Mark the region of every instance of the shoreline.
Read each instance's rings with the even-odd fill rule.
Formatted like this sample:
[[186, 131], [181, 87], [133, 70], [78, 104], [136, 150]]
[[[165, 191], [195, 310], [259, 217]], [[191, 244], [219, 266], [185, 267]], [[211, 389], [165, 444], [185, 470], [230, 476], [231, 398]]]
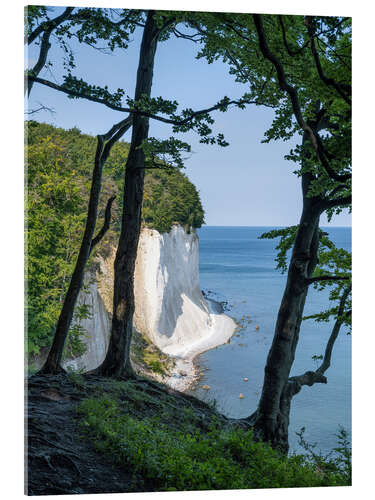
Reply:
[[224, 313], [221, 303], [209, 298], [204, 298], [208, 307], [211, 321], [210, 330], [210, 334], [187, 346], [182, 347], [179, 349], [174, 349], [175, 352], [166, 352], [175, 362], [175, 366], [171, 374], [164, 379], [165, 383], [174, 389], [183, 392], [191, 389], [197, 382], [201, 375], [200, 370], [196, 362], [196, 358], [205, 352], [228, 342], [235, 332], [238, 326], [234, 319]]

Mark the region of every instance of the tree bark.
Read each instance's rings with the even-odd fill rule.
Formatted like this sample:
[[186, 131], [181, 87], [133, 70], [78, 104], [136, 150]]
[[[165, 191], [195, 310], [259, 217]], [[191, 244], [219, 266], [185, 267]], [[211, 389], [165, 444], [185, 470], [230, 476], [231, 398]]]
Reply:
[[[96, 371], [103, 376], [130, 377], [134, 375], [130, 360], [130, 346], [133, 328], [134, 300], [134, 270], [141, 225], [141, 212], [143, 196], [145, 168], [145, 156], [141, 146], [144, 140], [148, 139], [149, 123], [149, 118], [135, 114], [133, 118], [133, 124], [131, 144], [125, 171], [124, 200], [121, 231], [114, 266], [114, 291], [112, 324], [110, 342], [105, 359]], [[155, 12], [149, 10], [142, 39], [135, 94], [136, 102], [143, 96], [149, 97], [151, 93], [155, 53], [157, 46], [157, 39], [160, 31], [153, 17]]]
[[277, 319], [273, 342], [267, 358], [262, 394], [257, 411], [251, 418], [253, 422], [256, 437], [269, 442], [274, 446], [286, 452], [288, 448], [288, 433], [290, 402], [284, 395], [299, 338], [299, 334], [308, 287], [306, 277], [311, 276], [317, 262], [317, 257], [319, 233], [319, 214], [312, 205], [304, 208], [296, 238], [289, 267], [287, 282]]
[[[288, 271], [287, 281], [277, 319], [273, 341], [266, 361], [264, 380], [260, 401], [256, 412], [248, 418], [254, 428], [254, 434], [259, 439], [270, 442], [272, 446], [277, 448], [284, 452], [288, 451], [288, 430], [291, 398], [289, 396], [290, 387], [288, 384], [290, 372], [294, 360], [309, 282], [317, 263], [319, 242], [319, 220], [321, 212], [319, 199], [308, 197], [309, 185], [313, 178], [310, 173], [302, 173], [303, 209], [293, 248]], [[303, 142], [309, 139], [305, 131]]]
[[279, 431], [278, 446], [285, 454], [288, 450], [288, 431], [290, 410], [293, 397], [300, 392], [302, 386], [306, 385], [311, 386], [317, 383], [327, 384], [327, 379], [324, 374], [330, 366], [331, 357], [334, 344], [338, 336], [343, 320], [339, 317], [343, 314], [345, 304], [352, 287], [347, 287], [344, 291], [339, 304], [338, 318], [335, 323], [332, 330], [326, 346], [323, 362], [317, 370], [313, 371], [308, 371], [301, 375], [289, 378], [282, 391], [280, 401], [280, 406], [278, 418]]
[[[97, 237], [93, 239], [97, 218], [97, 212], [101, 187], [102, 171], [105, 162], [113, 145], [130, 127], [132, 122], [132, 118], [128, 118], [113, 126], [107, 134], [98, 136], [98, 141], [92, 178], [86, 224], [76, 264], [69, 285], [58, 321], [52, 345], [45, 363], [41, 370], [41, 373], [55, 374], [64, 371], [60, 365], [65, 343], [73, 317], [74, 309], [77, 299], [83, 283], [85, 267], [93, 247], [98, 241], [98, 236], [103, 237], [105, 232], [109, 226], [110, 206], [114, 198], [110, 199], [106, 212], [105, 222], [103, 228], [99, 233]], [[104, 144], [105, 139], [109, 139], [105, 146]]]

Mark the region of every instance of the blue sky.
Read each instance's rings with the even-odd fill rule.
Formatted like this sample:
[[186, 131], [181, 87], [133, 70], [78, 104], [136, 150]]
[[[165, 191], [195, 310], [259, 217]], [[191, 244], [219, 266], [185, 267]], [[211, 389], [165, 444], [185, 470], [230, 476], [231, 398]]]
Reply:
[[[185, 161], [186, 173], [199, 190], [206, 213], [206, 224], [211, 225], [245, 225], [284, 226], [298, 223], [302, 204], [299, 179], [293, 174], [295, 165], [283, 159], [296, 142], [261, 144], [263, 134], [272, 121], [273, 110], [252, 106], [245, 110], [231, 109], [226, 113], [216, 112], [212, 115], [215, 119], [214, 131], [223, 132], [230, 145], [226, 148], [199, 144], [199, 139], [194, 133], [180, 134], [179, 138], [192, 144], [192, 152]], [[246, 90], [246, 86], [235, 82], [234, 77], [229, 74], [227, 65], [218, 62], [208, 65], [205, 60], [194, 59], [198, 47], [192, 42], [175, 38], [159, 44], [156, 57], [152, 95], [176, 100], [184, 107], [196, 109], [204, 108], [214, 104], [225, 95], [236, 99]], [[56, 113], [41, 112], [32, 117], [65, 128], [79, 127], [83, 132], [95, 135], [105, 131], [122, 118], [122, 114], [95, 103], [69, 99], [56, 91], [34, 84], [28, 109], [37, 108], [39, 102], [54, 109]], [[111, 89], [123, 88], [132, 98], [134, 90], [141, 32], [136, 32], [128, 49], [106, 55], [86, 46], [72, 43], [77, 63], [75, 75], [97, 85], [107, 85]], [[161, 138], [169, 137], [172, 133], [171, 126], [151, 120], [150, 135]], [[57, 82], [61, 82], [61, 68], [57, 63], [51, 73], [46, 71], [40, 75]], [[335, 218], [331, 225], [345, 226], [351, 225], [351, 216], [346, 212]], [[54, 62], [61, 60], [62, 54], [61, 50], [52, 49], [50, 59]], [[36, 48], [32, 46], [28, 55], [32, 65], [37, 56]], [[322, 225], [326, 225], [326, 218], [322, 216]]]

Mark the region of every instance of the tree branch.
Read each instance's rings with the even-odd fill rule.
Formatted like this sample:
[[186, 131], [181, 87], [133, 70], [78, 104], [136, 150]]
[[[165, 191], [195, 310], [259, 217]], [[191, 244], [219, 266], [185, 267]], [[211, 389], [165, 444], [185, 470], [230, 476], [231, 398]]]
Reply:
[[[51, 29], [44, 32], [42, 38], [40, 50], [38, 60], [34, 66], [31, 71], [33, 75], [37, 76], [43, 68], [46, 62], [48, 52], [51, 46], [49, 41], [52, 30]], [[25, 83], [25, 94], [26, 90], [29, 97], [33, 86], [34, 82], [27, 77], [26, 76]]]
[[[244, 69], [240, 67], [239, 63], [233, 55], [228, 49], [225, 53], [226, 56], [235, 67], [237, 71], [244, 80], [249, 80], [250, 76], [249, 77], [249, 73], [244, 72]], [[263, 96], [262, 95], [272, 74], [273, 70], [273, 67], [268, 77], [263, 83], [261, 87], [259, 92], [259, 96]], [[257, 100], [255, 104], [275, 109], [276, 105], [267, 104], [261, 101]]]
[[[125, 112], [140, 115], [163, 122], [164, 123], [171, 124], [177, 126], [181, 126], [185, 125], [197, 117], [219, 109], [223, 107], [223, 103], [218, 103], [208, 108], [192, 112], [190, 116], [182, 119], [173, 119], [167, 118], [145, 111], [119, 106], [111, 103], [103, 99], [88, 95], [65, 87], [44, 79], [30, 75], [29, 80], [46, 86], [53, 89], [64, 93], [73, 97], [81, 98], [104, 105], [116, 111]], [[227, 101], [226, 106], [248, 104], [262, 104], [257, 101], [251, 100], [242, 99], [238, 100]]]
[[329, 195], [330, 199], [331, 198], [335, 195], [340, 191], [344, 189], [348, 189], [348, 186], [345, 184], [340, 184], [333, 189]]
[[326, 171], [331, 178], [339, 182], [343, 182], [349, 179], [352, 175], [348, 174], [337, 174], [329, 164], [325, 156], [320, 139], [310, 126], [304, 121], [302, 114], [298, 96], [296, 89], [287, 83], [285, 72], [280, 60], [271, 52], [268, 46], [263, 26], [261, 15], [255, 13], [253, 16], [259, 40], [259, 46], [264, 57], [272, 63], [276, 70], [280, 89], [288, 93], [292, 106], [293, 112], [297, 121], [297, 122], [304, 132], [306, 132], [315, 151], [319, 160]]
[[173, 32], [177, 39], [178, 38], [182, 38], [191, 41], [195, 43], [199, 42], [202, 39], [200, 34], [199, 33], [195, 33], [191, 35], [186, 34], [181, 32], [176, 28], [175, 29], [174, 27]]
[[323, 40], [319, 38], [319, 35], [315, 36], [318, 45], [322, 44], [332, 52], [340, 61], [349, 71], [351, 71], [351, 67], [348, 64], [344, 59], [346, 57], [350, 58], [349, 56], [345, 56], [341, 54], [338, 53]]
[[40, 107], [38, 108], [23, 112], [25, 113], [23, 114], [30, 115], [31, 115], [40, 111], [48, 111], [53, 114], [57, 112], [52, 108], [50, 108], [44, 105], [39, 102]]
[[43, 32], [47, 32], [51, 33], [55, 28], [63, 22], [68, 19], [75, 7], [67, 7], [61, 15], [53, 19], [44, 22], [39, 25], [29, 36], [27, 34], [25, 37], [24, 43], [29, 45]]
[[341, 298], [337, 315], [338, 317], [335, 323], [328, 341], [326, 347], [323, 361], [319, 368], [316, 371], [317, 373], [324, 374], [326, 370], [330, 367], [331, 358], [333, 347], [339, 333], [341, 326], [343, 322], [341, 318], [344, 313], [344, 309], [346, 301], [351, 290], [351, 287], [346, 287]]
[[[54, 19], [40, 25], [32, 34], [27, 41], [29, 45], [39, 35], [43, 32], [39, 54], [38, 60], [31, 71], [34, 76], [38, 75], [45, 65], [49, 49], [50, 49], [51, 45], [49, 41], [52, 31], [63, 22], [68, 19], [71, 13], [75, 9], [68, 6], [62, 14]], [[25, 82], [25, 87], [24, 91], [29, 96], [33, 86], [33, 82], [26, 75]], [[37, 33], [35, 36], [35, 31]]]
[[105, 234], [108, 230], [110, 226], [111, 214], [111, 207], [113, 202], [116, 197], [116, 195], [112, 195], [109, 199], [106, 206], [105, 213], [105, 218], [104, 223], [101, 229], [98, 233], [92, 240], [90, 248], [90, 252], [89, 255], [90, 255], [95, 245], [97, 245], [104, 236]]
[[[114, 125], [107, 133], [97, 136], [97, 146], [95, 158], [95, 164], [97, 169], [101, 171], [108, 157], [113, 146], [131, 126], [134, 118], [130, 115], [125, 119]], [[108, 201], [106, 206], [104, 223], [98, 234], [92, 239], [89, 254], [90, 255], [94, 247], [103, 237], [109, 228], [110, 227], [111, 211], [111, 207], [116, 195], [113, 195]]]
[[[314, 33], [311, 22], [313, 18], [310, 16], [306, 16], [305, 21], [307, 28], [309, 36], [311, 49], [315, 62], [318, 73], [321, 80], [328, 86], [333, 86], [335, 89], [345, 101], [345, 102], [351, 106], [351, 100], [348, 96], [343, 90], [342, 85], [338, 84], [333, 78], [328, 78], [324, 73], [321, 65], [320, 60], [318, 53], [316, 49], [314, 38]], [[350, 90], [351, 92], [351, 88], [349, 85]], [[345, 87], [348, 88], [348, 86]]]
[[319, 368], [315, 371], [307, 371], [303, 374], [298, 376], [290, 377], [283, 392], [283, 396], [288, 400], [289, 404], [294, 395], [300, 392], [302, 386], [306, 385], [311, 386], [317, 383], [327, 383], [327, 379], [324, 374], [330, 366], [331, 358], [333, 347], [338, 335], [343, 322], [341, 318], [344, 313], [344, 309], [346, 301], [351, 290], [351, 287], [346, 287], [340, 300], [338, 312], [338, 317], [335, 323], [325, 349], [324, 358]]
[[303, 374], [298, 376], [290, 377], [288, 380], [288, 384], [296, 384], [296, 386], [299, 386], [299, 390], [297, 391], [298, 393], [301, 387], [301, 386], [306, 385], [311, 386], [316, 383], [327, 383], [327, 378], [322, 374], [315, 371], [307, 371]]
[[278, 15], [279, 24], [280, 24], [282, 31], [283, 42], [286, 49], [289, 55], [292, 57], [296, 56], [306, 48], [308, 44], [308, 42], [307, 42], [301, 47], [296, 51], [292, 51], [289, 46], [286, 37], [286, 33], [284, 24], [282, 19], [282, 15]]
[[341, 206], [349, 206], [352, 202], [352, 197], [353, 196], [349, 195], [344, 197], [331, 199], [330, 200], [326, 199], [322, 200], [320, 204], [322, 212], [323, 211], [332, 208], [338, 207]]
[[111, 130], [105, 134], [104, 139], [108, 141], [105, 146], [101, 156], [101, 160], [103, 163], [106, 161], [113, 146], [124, 134], [132, 125], [133, 121], [133, 116], [129, 115], [127, 118], [121, 121], [117, 124], [113, 126]]
[[320, 276], [309, 278], [306, 279], [307, 284], [310, 284], [321, 281], [335, 281], [348, 280], [351, 278], [347, 276], [337, 276], [323, 275], [321, 276]]

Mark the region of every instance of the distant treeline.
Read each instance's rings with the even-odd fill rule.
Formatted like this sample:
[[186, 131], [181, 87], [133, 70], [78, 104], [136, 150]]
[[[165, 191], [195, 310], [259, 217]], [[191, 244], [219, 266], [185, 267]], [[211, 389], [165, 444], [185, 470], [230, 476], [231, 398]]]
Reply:
[[[96, 138], [82, 133], [76, 128], [68, 130], [29, 120], [26, 124], [26, 166], [27, 170], [26, 219], [27, 264], [26, 269], [26, 305], [28, 320], [28, 353], [36, 354], [51, 342], [62, 303], [71, 275], [84, 229], [90, 185], [96, 147]], [[204, 213], [198, 191], [183, 173], [167, 166], [165, 170], [146, 170], [143, 210], [143, 225], [156, 229], [160, 232], [168, 232], [174, 224], [181, 224], [188, 230], [200, 227], [204, 222]], [[122, 201], [121, 187], [129, 146], [125, 141], [115, 144], [103, 170], [103, 180], [98, 214], [97, 231], [102, 226], [106, 202], [113, 194], [117, 195], [112, 207], [111, 227], [93, 253], [91, 260], [99, 253], [105, 255], [110, 247], [116, 245], [121, 223]], [[79, 331], [72, 330], [66, 347], [71, 354], [80, 354]]]

